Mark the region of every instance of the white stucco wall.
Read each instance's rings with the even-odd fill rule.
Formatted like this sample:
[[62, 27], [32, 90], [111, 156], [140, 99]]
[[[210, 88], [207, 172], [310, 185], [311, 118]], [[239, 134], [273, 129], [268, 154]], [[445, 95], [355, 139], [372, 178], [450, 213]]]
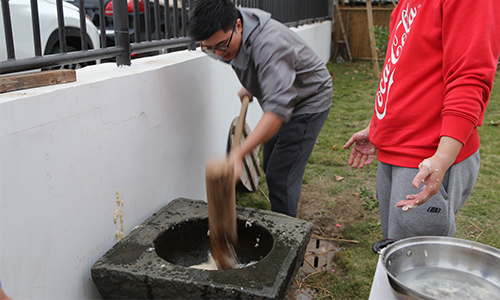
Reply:
[[[209, 156], [225, 152], [229, 128], [233, 118], [239, 114], [240, 104], [236, 94], [241, 87], [230, 66], [211, 59], [199, 51], [185, 51], [134, 60], [132, 66], [119, 68], [113, 63], [88, 67], [77, 71], [77, 82], [0, 94], [0, 279], [5, 292], [14, 299], [100, 299], [99, 295], [91, 279], [89, 267], [116, 242], [114, 216], [118, 191], [123, 200], [124, 222], [124, 234], [128, 233], [158, 209], [177, 197], [205, 200], [205, 162]], [[331, 39], [331, 21], [293, 29], [309, 42], [325, 62], [329, 59]], [[255, 100], [249, 107], [247, 121], [252, 129], [263, 113]]]

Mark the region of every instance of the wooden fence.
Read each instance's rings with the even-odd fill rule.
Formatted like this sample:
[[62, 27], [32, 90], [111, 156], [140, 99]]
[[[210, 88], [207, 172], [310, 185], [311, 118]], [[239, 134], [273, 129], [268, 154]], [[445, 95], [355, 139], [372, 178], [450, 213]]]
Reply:
[[[350, 49], [352, 58], [355, 59], [363, 59], [372, 60], [369, 31], [368, 25], [367, 10], [367, 6], [356, 6], [352, 7], [343, 5], [338, 7], [340, 11], [344, 28]], [[335, 53], [337, 53], [345, 59], [347, 58], [346, 53], [345, 46], [342, 42], [340, 43], [337, 41], [343, 41], [343, 37], [338, 17], [335, 11], [332, 18], [336, 21], [333, 24], [332, 49], [332, 60], [336, 60]], [[390, 22], [391, 14], [394, 8], [393, 4], [384, 6], [374, 6], [372, 9], [374, 25], [388, 27]]]

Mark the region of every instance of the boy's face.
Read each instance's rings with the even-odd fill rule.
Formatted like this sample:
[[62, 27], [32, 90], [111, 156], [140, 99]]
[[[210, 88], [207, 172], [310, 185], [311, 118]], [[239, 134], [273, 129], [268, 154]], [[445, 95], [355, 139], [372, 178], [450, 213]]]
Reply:
[[241, 45], [242, 35], [242, 24], [239, 18], [236, 23], [232, 30], [225, 32], [221, 29], [205, 40], [201, 41], [202, 46], [202, 50], [206, 52], [212, 52], [221, 57], [225, 60], [228, 61], [232, 60], [238, 53]]

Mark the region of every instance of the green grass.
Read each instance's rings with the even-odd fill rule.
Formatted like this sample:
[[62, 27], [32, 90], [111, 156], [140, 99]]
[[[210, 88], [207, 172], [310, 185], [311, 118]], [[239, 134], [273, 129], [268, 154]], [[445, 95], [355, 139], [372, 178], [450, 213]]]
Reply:
[[[345, 299], [368, 299], [378, 257], [371, 250], [372, 244], [382, 238], [379, 217], [378, 205], [375, 196], [376, 162], [362, 169], [354, 169], [346, 164], [350, 151], [341, 148], [353, 133], [367, 126], [373, 113], [373, 103], [379, 80], [374, 77], [371, 62], [359, 61], [339, 64], [329, 62], [327, 66], [332, 75], [334, 87], [333, 106], [309, 161], [304, 178], [302, 200], [309, 193], [315, 193], [321, 201], [316, 213], [306, 218], [313, 223], [330, 218], [333, 225], [342, 222], [342, 226], [336, 234], [347, 240], [355, 240], [360, 243], [341, 242], [337, 244], [340, 250], [335, 253], [333, 264], [335, 272], [325, 272], [309, 277], [307, 283], [320, 287], [315, 295], [316, 299], [326, 298]], [[484, 125], [479, 128], [481, 143], [480, 153], [482, 159], [479, 177], [474, 191], [462, 209], [456, 214], [457, 232], [455, 237], [475, 241], [500, 248], [500, 126], [494, 126], [500, 122], [500, 81], [498, 73], [484, 121]], [[262, 175], [258, 192], [250, 193], [237, 189], [237, 205], [269, 209], [270, 205], [267, 199], [267, 186]], [[338, 175], [344, 179], [337, 181]]]

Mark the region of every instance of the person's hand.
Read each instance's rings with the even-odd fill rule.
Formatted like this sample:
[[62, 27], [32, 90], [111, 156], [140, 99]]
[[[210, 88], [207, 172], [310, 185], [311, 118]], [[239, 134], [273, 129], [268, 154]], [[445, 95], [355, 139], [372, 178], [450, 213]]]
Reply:
[[372, 163], [375, 158], [377, 149], [369, 140], [369, 127], [364, 129], [352, 135], [352, 136], [346, 143], [342, 148], [347, 149], [354, 144], [354, 146], [349, 157], [348, 164], [353, 166], [355, 168], [357, 167], [362, 168], [366, 165]]
[[415, 207], [425, 203], [438, 192], [445, 174], [447, 170], [451, 167], [463, 145], [460, 141], [446, 136], [442, 136], [436, 152], [432, 157], [423, 160], [419, 165], [419, 171], [412, 181], [413, 186], [416, 188], [424, 184], [419, 194], [406, 195], [406, 200], [402, 200], [397, 203], [395, 207], [402, 207], [403, 211], [407, 211]]
[[437, 193], [446, 172], [449, 167], [448, 161], [436, 155], [433, 156], [422, 161], [419, 166], [419, 171], [412, 181], [412, 185], [416, 188], [424, 184], [419, 194], [406, 195], [406, 200], [402, 200], [397, 203], [395, 207], [402, 207], [403, 211], [407, 211], [415, 207], [426, 203], [431, 197]]
[[238, 145], [231, 150], [229, 154], [229, 158], [230, 162], [232, 162], [234, 166], [234, 172], [235, 184], [236, 184], [241, 180], [241, 176], [243, 172], [243, 161], [244, 155], [241, 155], [241, 147], [242, 146]]
[[252, 102], [253, 100], [253, 95], [248, 92], [243, 86], [238, 93], [238, 95], [241, 101], [243, 100], [244, 96], [248, 96], [249, 98], [249, 102]]

